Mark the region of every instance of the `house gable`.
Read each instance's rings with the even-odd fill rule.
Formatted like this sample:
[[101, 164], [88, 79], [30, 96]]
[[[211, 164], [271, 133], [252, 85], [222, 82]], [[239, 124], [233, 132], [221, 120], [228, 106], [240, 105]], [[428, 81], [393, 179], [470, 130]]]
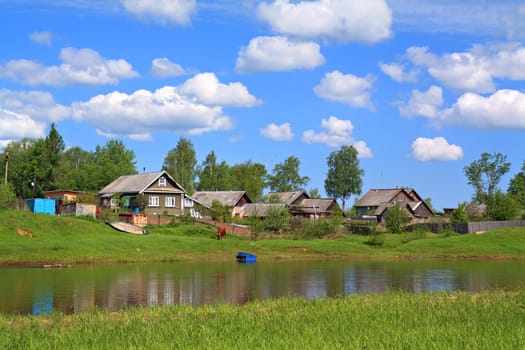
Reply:
[[206, 206], [210, 207], [215, 200], [219, 202], [226, 207], [231, 208], [238, 207], [243, 205], [247, 203], [252, 203], [252, 201], [245, 191], [196, 191], [192, 196], [192, 198]]

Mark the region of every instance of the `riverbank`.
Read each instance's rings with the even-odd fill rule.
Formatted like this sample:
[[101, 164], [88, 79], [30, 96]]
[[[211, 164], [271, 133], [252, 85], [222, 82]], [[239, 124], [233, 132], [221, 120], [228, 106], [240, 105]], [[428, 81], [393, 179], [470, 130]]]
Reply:
[[149, 235], [134, 235], [118, 232], [102, 222], [90, 219], [71, 217], [60, 217], [16, 211], [0, 211], [0, 266], [22, 265], [33, 266], [133, 262], [186, 261], [223, 261], [233, 259], [238, 251], [246, 251], [257, 255], [258, 261], [296, 259], [344, 259], [348, 258], [377, 259], [525, 259], [525, 228], [515, 228], [492, 231], [477, 235], [449, 235], [428, 233], [416, 239], [412, 236], [384, 234], [382, 245], [370, 244], [370, 236], [352, 235], [330, 239], [295, 240], [282, 238], [251, 240], [228, 235], [227, 240], [215, 240], [215, 229], [204, 225], [182, 224], [170, 227], [151, 227]]
[[314, 299], [292, 298], [251, 302], [243, 305], [176, 306], [147, 308], [132, 308], [116, 313], [103, 310], [95, 310], [74, 315], [53, 314], [40, 316], [12, 316], [0, 315], [0, 348], [21, 349], [67, 348], [114, 349], [142, 348], [151, 349], [213, 349], [388, 349], [525, 349], [525, 292], [488, 292], [472, 295], [465, 293], [432, 293], [418, 294], [389, 292], [384, 294], [363, 295], [355, 294], [347, 297]]

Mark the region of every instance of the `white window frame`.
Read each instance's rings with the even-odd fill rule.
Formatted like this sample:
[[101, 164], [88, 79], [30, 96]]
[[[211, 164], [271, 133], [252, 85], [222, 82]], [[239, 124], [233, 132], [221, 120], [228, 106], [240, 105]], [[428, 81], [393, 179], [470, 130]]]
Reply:
[[160, 205], [160, 200], [159, 196], [151, 196], [151, 194], [148, 198], [148, 206], [151, 207], [159, 207]]
[[163, 176], [159, 178], [159, 187], [166, 187], [166, 178]]
[[190, 207], [191, 209], [194, 205], [194, 201], [190, 198], [185, 197], [184, 200], [184, 206], [186, 207]]
[[111, 197], [113, 198], [110, 198], [110, 207], [118, 207], [120, 206], [120, 202], [119, 198], [115, 197]]
[[175, 208], [176, 206], [176, 198], [173, 196], [166, 196], [165, 199], [165, 207], [168, 208]]

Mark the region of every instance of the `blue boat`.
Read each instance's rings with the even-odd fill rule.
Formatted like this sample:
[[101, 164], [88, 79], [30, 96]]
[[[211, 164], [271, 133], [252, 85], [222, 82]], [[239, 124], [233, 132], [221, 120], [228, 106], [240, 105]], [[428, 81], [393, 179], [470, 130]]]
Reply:
[[256, 257], [255, 255], [243, 252], [238, 252], [236, 258], [239, 263], [255, 263], [256, 261]]

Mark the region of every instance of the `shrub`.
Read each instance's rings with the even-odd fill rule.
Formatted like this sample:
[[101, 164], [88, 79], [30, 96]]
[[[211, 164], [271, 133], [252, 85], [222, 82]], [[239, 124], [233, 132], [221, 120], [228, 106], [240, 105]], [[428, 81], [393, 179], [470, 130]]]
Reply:
[[383, 232], [379, 230], [376, 224], [374, 224], [369, 226], [369, 238], [365, 243], [369, 245], [376, 246], [383, 246], [385, 238]]
[[392, 233], [401, 233], [403, 230], [405, 225], [410, 221], [410, 217], [406, 209], [402, 207], [396, 203], [396, 204], [387, 209], [387, 213], [386, 213], [384, 218], [387, 229]]
[[8, 184], [0, 184], [0, 209], [15, 209], [16, 205], [16, 195], [13, 187], [11, 184], [7, 183]]
[[268, 210], [267, 215], [264, 221], [265, 230], [282, 233], [283, 231], [287, 230], [289, 221], [289, 212], [287, 208], [283, 206], [284, 207], [275, 206], [271, 206]]

